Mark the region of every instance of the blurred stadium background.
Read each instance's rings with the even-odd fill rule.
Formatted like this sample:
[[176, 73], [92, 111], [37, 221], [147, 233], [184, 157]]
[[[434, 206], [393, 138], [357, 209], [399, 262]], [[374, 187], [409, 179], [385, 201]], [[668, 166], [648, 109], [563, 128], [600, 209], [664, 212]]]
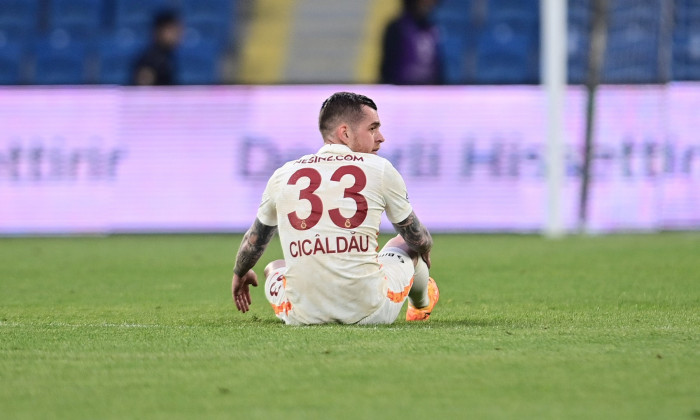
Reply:
[[[635, 419], [700, 418], [699, 392], [700, 282], [700, 0], [441, 0], [431, 16], [440, 30], [445, 86], [397, 86], [378, 83], [383, 30], [401, 9], [401, 0], [0, 0], [0, 419], [249, 418], [438, 418]], [[254, 217], [269, 175], [282, 163], [318, 150], [321, 140], [316, 125], [320, 103], [337, 90], [353, 90], [376, 99], [386, 140], [380, 152], [404, 175], [415, 211], [436, 236], [431, 273], [441, 285], [441, 302], [426, 326], [400, 321], [385, 327], [288, 328], [277, 322], [260, 287], [254, 289], [251, 313], [235, 314], [228, 284], [237, 246]], [[152, 16], [165, 7], [179, 9], [185, 28], [177, 56], [180, 86], [129, 87], [133, 62], [149, 41]], [[552, 242], [536, 235], [442, 235], [438, 233], [554, 233], [556, 225], [566, 233], [650, 232], [654, 234], [575, 236]], [[552, 39], [560, 42], [559, 62], [568, 64], [566, 77], [553, 84], [548, 59]], [[540, 39], [547, 32], [556, 1], [567, 1], [560, 38]], [[256, 267], [283, 256], [277, 238]], [[605, 29], [601, 32], [595, 6], [603, 4]], [[592, 48], [602, 32], [608, 36], [602, 50]], [[552, 176], [555, 159], [561, 169], [559, 182]], [[200, 235], [163, 235], [159, 233], [204, 233]], [[597, 78], [595, 61], [603, 57]]]
[[[142, 231], [241, 231], [252, 216], [267, 175], [281, 162], [315, 150], [319, 140], [314, 125], [319, 103], [337, 89], [365, 92], [378, 101], [390, 140], [383, 153], [405, 174], [416, 203], [432, 203], [437, 194], [459, 194], [438, 210], [422, 205], [432, 228], [449, 231], [541, 231], [547, 223], [546, 157], [547, 109], [541, 67], [543, 25], [539, 0], [440, 0], [431, 17], [439, 29], [445, 87], [377, 85], [384, 27], [402, 9], [400, 0], [0, 0], [0, 186], [7, 204], [0, 211], [0, 234]], [[590, 63], [593, 0], [568, 0], [566, 16], [567, 86], [564, 104], [565, 181], [560, 189], [564, 229], [580, 229], [580, 202], [590, 203], [588, 228], [592, 231], [700, 229], [700, 144], [693, 130], [700, 92], [700, 3], [693, 0], [617, 0], [606, 4], [607, 38], [599, 80], [601, 84], [591, 130], [594, 147], [586, 154], [586, 101], [592, 86], [585, 87]], [[148, 42], [153, 14], [165, 8], [179, 10], [184, 23], [184, 37], [177, 53], [179, 87], [161, 88], [118, 87], [129, 84], [135, 58]], [[584, 200], [580, 181], [592, 184]], [[281, 123], [288, 129], [284, 134], [273, 127]]]
[[[376, 82], [381, 32], [388, 19], [399, 13], [400, 1], [279, 0], [1, 0], [0, 5], [0, 85], [101, 84], [127, 84], [131, 61], [148, 39], [151, 19], [155, 11], [168, 6], [181, 11], [186, 28], [185, 40], [179, 54], [182, 84], [277, 83], [371, 83]], [[540, 18], [539, 0], [441, 0], [433, 16], [443, 35], [442, 47], [445, 59], [445, 79], [448, 84], [535, 84], [539, 82]], [[700, 80], [700, 4], [692, 0], [615, 0], [609, 6], [609, 38], [602, 79], [603, 83], [665, 83], [671, 81]], [[591, 0], [568, 0], [568, 82], [582, 83], [586, 72], [590, 27]]]

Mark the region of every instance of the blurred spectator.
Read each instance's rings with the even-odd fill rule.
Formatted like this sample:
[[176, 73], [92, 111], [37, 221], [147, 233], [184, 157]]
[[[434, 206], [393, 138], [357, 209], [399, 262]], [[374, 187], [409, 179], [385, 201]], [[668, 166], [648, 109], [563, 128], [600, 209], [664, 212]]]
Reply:
[[403, 9], [402, 14], [388, 24], [384, 34], [381, 67], [381, 83], [405, 85], [420, 84], [443, 84], [442, 62], [438, 47], [439, 39], [439, 30], [430, 19], [430, 14], [439, 0], [403, 0]]
[[175, 51], [181, 42], [183, 29], [182, 23], [178, 14], [173, 11], [164, 11], [157, 14], [154, 19], [152, 33], [152, 42], [138, 58], [135, 63], [131, 82], [136, 85], [172, 85], [177, 83], [177, 73]]

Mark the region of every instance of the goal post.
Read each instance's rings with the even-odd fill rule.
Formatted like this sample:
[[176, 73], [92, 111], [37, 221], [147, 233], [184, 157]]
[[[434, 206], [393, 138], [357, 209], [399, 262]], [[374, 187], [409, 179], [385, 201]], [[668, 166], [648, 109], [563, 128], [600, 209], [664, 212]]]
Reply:
[[607, 7], [606, 0], [593, 0], [591, 7], [591, 22], [589, 56], [587, 74], [585, 83], [586, 87], [585, 133], [581, 177], [581, 184], [579, 198], [578, 221], [578, 229], [580, 235], [588, 232], [588, 211], [590, 192], [592, 157], [594, 153], [594, 142], [595, 120], [597, 91], [600, 84], [607, 41]]
[[557, 238], [564, 236], [565, 232], [562, 214], [562, 190], [565, 175], [564, 154], [564, 118], [565, 98], [567, 82], [567, 0], [540, 0], [540, 10], [542, 26], [541, 35], [541, 56], [542, 84], [546, 94], [546, 148], [547, 212], [546, 221], [543, 232], [546, 237]]

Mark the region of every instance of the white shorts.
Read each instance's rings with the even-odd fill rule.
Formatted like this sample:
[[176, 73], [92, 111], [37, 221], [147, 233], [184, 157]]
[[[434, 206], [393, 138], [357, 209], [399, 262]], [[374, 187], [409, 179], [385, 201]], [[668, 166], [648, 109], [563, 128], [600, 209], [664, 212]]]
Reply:
[[[362, 325], [373, 324], [390, 324], [394, 322], [407, 298], [413, 282], [414, 268], [411, 259], [405, 251], [399, 248], [385, 247], [378, 256], [378, 261], [382, 264], [388, 283], [388, 289], [386, 299], [379, 309], [357, 323]], [[281, 267], [274, 270], [267, 278], [265, 284], [265, 294], [277, 317], [289, 324], [289, 312], [291, 305], [287, 299], [285, 291], [286, 285], [285, 273], [287, 267]]]

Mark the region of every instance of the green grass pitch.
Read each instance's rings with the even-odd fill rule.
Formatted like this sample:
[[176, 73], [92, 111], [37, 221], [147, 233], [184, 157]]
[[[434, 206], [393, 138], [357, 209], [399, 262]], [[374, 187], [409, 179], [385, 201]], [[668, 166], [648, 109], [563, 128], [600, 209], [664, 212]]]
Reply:
[[[568, 238], [555, 242], [532, 236], [436, 235], [432, 273], [441, 287], [441, 300], [429, 322], [411, 325], [400, 319], [395, 325], [376, 327], [340, 326], [286, 327], [276, 322], [260, 288], [254, 290], [252, 313], [237, 314], [230, 297], [231, 268], [241, 236], [120, 236], [101, 238], [0, 238], [0, 419], [240, 418], [245, 419], [415, 418], [594, 419], [691, 419], [700, 417], [700, 233], [671, 234]], [[276, 239], [257, 268], [282, 254]]]

